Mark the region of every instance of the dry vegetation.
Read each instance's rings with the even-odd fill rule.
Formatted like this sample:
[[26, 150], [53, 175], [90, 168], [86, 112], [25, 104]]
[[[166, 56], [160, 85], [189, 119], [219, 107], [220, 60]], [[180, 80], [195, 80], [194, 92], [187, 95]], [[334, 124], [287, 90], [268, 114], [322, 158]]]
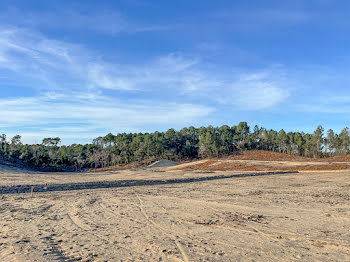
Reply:
[[226, 171], [274, 171], [278, 170], [283, 171], [300, 171], [345, 170], [349, 169], [350, 165], [350, 157], [341, 157], [317, 159], [306, 158], [297, 156], [293, 156], [286, 154], [267, 151], [260, 151], [247, 151], [241, 154], [231, 157], [227, 157], [219, 159], [207, 159], [193, 162], [176, 167], [175, 169], [188, 170]]
[[[315, 159], [317, 158], [309, 158], [298, 156], [294, 156], [282, 153], [260, 150], [252, 150], [243, 152], [231, 157], [213, 158], [189, 162], [183, 161], [183, 164], [177, 167], [170, 169], [187, 170], [223, 171], [273, 171], [277, 170], [284, 171], [295, 171], [340, 170], [346, 170], [350, 168], [350, 156], [336, 157]], [[136, 168], [145, 168], [153, 161], [145, 161], [141, 163], [133, 163], [126, 165], [119, 165], [105, 168], [91, 169], [90, 172], [98, 172], [129, 169]]]

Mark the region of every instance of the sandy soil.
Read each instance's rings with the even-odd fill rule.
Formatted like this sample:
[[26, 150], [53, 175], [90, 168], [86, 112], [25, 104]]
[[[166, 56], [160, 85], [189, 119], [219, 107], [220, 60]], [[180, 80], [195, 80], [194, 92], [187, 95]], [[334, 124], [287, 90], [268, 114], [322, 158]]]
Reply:
[[[350, 261], [350, 171], [336, 171], [334, 172], [302, 172], [298, 174], [269, 175], [254, 177], [238, 177], [190, 183], [178, 183], [162, 185], [147, 185], [118, 188], [39, 193], [32, 197], [28, 194], [0, 194], [0, 261], [259, 261]], [[0, 186], [38, 183], [79, 182], [126, 179], [154, 180], [158, 179], [208, 176], [233, 173], [229, 172], [208, 173], [196, 171], [167, 171], [159, 169], [153, 170], [122, 171], [99, 174], [55, 174], [25, 173], [19, 170], [0, 168]]]

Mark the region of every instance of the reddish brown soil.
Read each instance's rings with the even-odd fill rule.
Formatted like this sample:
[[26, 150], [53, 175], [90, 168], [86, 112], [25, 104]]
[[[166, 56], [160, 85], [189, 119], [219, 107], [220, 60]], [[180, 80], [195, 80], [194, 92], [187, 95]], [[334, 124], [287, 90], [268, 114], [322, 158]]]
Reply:
[[207, 161], [196, 164], [189, 166], [181, 167], [178, 169], [187, 170], [197, 170], [220, 171], [233, 171], [237, 170], [242, 171], [274, 171], [278, 170], [285, 171], [307, 171], [320, 170], [318, 171], [327, 170], [344, 170], [349, 169], [350, 165], [345, 163], [316, 164], [294, 165], [296, 166], [282, 165], [274, 165], [270, 163], [262, 164], [251, 163], [250, 161], [244, 162], [224, 161], [218, 164], [218, 160], [207, 160]]
[[236, 170], [243, 171], [274, 171], [278, 170], [285, 171], [318, 171], [341, 170], [346, 170], [350, 168], [350, 163], [338, 163], [341, 162], [350, 162], [350, 156], [329, 158], [317, 159], [294, 156], [286, 154], [260, 150], [255, 150], [251, 151], [246, 151], [238, 155], [231, 157], [219, 159], [209, 159], [205, 161], [200, 161], [191, 165], [188, 165], [178, 168], [184, 170], [197, 170], [220, 171], [232, 171]]
[[240, 154], [233, 157], [228, 158], [234, 160], [247, 160], [268, 161], [303, 161], [324, 162], [350, 162], [350, 155], [325, 158], [310, 158], [298, 156], [289, 155], [289, 154], [273, 152], [269, 151], [261, 150], [252, 150], [250, 151], [246, 151]]
[[311, 159], [303, 157], [298, 156], [294, 156], [283, 153], [279, 153], [275, 152], [260, 150], [252, 150], [250, 151], [246, 151], [241, 154], [229, 158], [229, 159], [236, 160], [248, 160], [269, 161], [310, 161]]
[[350, 155], [346, 155], [348, 156], [339, 156], [335, 157], [327, 158], [320, 159], [320, 161], [335, 162], [350, 162]]
[[[218, 159], [209, 159], [203, 162], [202, 161], [198, 163], [194, 162], [193, 165], [176, 168], [182, 170], [198, 170], [221, 171], [229, 171], [233, 170], [248, 171], [276, 171], [274, 170], [292, 171], [296, 170], [303, 171], [320, 170], [318, 171], [327, 170], [345, 170], [350, 168], [350, 160], [350, 156], [345, 156], [319, 159], [288, 155], [289, 154], [260, 150], [253, 150], [249, 151], [246, 151], [234, 156]], [[140, 163], [132, 163], [125, 165], [119, 165], [111, 167], [101, 168], [95, 170], [91, 170], [92, 172], [97, 171], [97, 172], [128, 169], [147, 167], [154, 159]], [[298, 162], [312, 162], [314, 163], [300, 165], [287, 165], [275, 163], [279, 161]], [[266, 163], [255, 163], [250, 161], [266, 161]], [[248, 160], [243, 162], [235, 160]], [[314, 162], [323, 162], [324, 163], [317, 164]], [[349, 163], [337, 163], [335, 162], [349, 162]], [[325, 162], [329, 162], [326, 165]]]

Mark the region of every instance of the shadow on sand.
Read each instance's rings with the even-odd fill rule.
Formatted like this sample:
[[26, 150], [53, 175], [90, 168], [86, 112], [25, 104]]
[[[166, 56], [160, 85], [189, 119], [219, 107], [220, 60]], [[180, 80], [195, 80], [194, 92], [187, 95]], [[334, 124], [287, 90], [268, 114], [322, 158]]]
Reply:
[[94, 189], [113, 188], [138, 186], [155, 185], [179, 184], [186, 183], [190, 183], [206, 181], [225, 179], [234, 178], [264, 176], [269, 175], [292, 174], [298, 173], [298, 171], [287, 171], [285, 172], [272, 172], [237, 174], [212, 176], [195, 178], [185, 178], [162, 180], [125, 180], [109, 181], [87, 182], [77, 183], [55, 184], [48, 184], [26, 185], [4, 186], [0, 186], [0, 194], [11, 194], [26, 193], [30, 193], [33, 186], [35, 192], [41, 192], [64, 191]]

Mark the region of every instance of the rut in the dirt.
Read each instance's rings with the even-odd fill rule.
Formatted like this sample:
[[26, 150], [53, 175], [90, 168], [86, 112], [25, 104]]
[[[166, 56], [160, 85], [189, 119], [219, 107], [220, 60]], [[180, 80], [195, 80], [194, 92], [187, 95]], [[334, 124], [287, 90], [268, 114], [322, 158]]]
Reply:
[[221, 175], [206, 177], [186, 178], [180, 179], [158, 180], [130, 180], [108, 181], [90, 182], [78, 183], [56, 184], [25, 185], [7, 186], [0, 186], [0, 194], [10, 194], [27, 193], [31, 192], [32, 187], [36, 193], [39, 192], [66, 191], [76, 190], [109, 188], [128, 187], [136, 186], [159, 185], [189, 183], [223, 179], [227, 179], [237, 177], [247, 177], [272, 175], [289, 174], [298, 173], [298, 171], [288, 171], [286, 172], [275, 172], [253, 173], [239, 174], [225, 175]]

